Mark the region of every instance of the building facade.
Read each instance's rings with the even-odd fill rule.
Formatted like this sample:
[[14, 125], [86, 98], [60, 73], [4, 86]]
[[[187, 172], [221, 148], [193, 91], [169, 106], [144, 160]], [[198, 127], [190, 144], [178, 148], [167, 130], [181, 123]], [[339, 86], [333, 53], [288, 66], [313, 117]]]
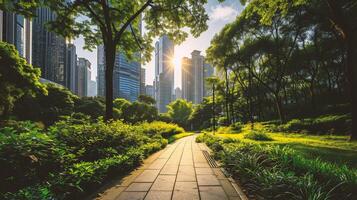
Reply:
[[206, 63], [204, 56], [200, 55], [200, 51], [194, 50], [191, 54], [191, 58], [184, 57], [182, 60], [182, 98], [183, 98], [194, 103], [194, 104], [198, 104], [202, 102], [204, 96], [210, 96], [210, 91], [208, 86], [205, 80], [213, 75], [213, 69], [210, 64]]
[[[113, 74], [113, 94], [114, 98], [124, 98], [132, 102], [137, 100], [140, 93], [140, 78], [141, 80], [140, 73], [141, 65], [139, 61], [129, 61], [123, 53], [117, 53], [115, 59]], [[103, 45], [99, 45], [97, 49], [98, 53], [97, 52], [98, 60], [98, 74], [97, 81], [98, 87], [97, 92], [98, 90], [98, 96], [105, 96], [105, 54]], [[139, 53], [137, 56], [139, 57]]]
[[88, 95], [86, 96], [93, 97], [97, 96], [97, 82], [92, 80], [89, 80], [88, 85]]
[[175, 100], [180, 99], [182, 99], [182, 90], [178, 87], [176, 88], [175, 89]]
[[20, 56], [26, 59], [28, 63], [32, 64], [32, 20], [28, 19], [21, 15], [8, 12], [4, 12], [0, 10], [0, 41], [4, 41], [14, 45], [18, 51]]
[[32, 37], [33, 49], [32, 53], [33, 65], [41, 68], [41, 77], [70, 88], [69, 81], [67, 76], [69, 73], [65, 63], [66, 63], [66, 39], [54, 33], [49, 31], [46, 27], [46, 22], [56, 20], [56, 14], [48, 8], [38, 8], [36, 11], [36, 16], [33, 20], [33, 28]]
[[152, 85], [146, 85], [145, 88], [145, 92], [146, 90], [145, 95], [152, 97], [153, 99], [154, 97], [154, 86]]
[[77, 84], [78, 92], [78, 96], [83, 97], [88, 96], [88, 88], [89, 82], [91, 79], [91, 73], [90, 68], [91, 70], [91, 64], [87, 59], [83, 58], [78, 58], [77, 66], [78, 68], [78, 80]]
[[73, 44], [69, 43], [67, 44], [66, 53], [66, 68], [69, 70], [66, 70], [66, 77], [67, 77], [66, 81], [66, 85], [73, 93], [77, 94], [78, 92], [77, 84], [76, 84], [78, 81], [78, 72], [77, 63], [76, 46]]
[[145, 88], [146, 82], [146, 72], [145, 68], [141, 68], [140, 79], [140, 94], [144, 94], [145, 96], [146, 92], [146, 86]]
[[174, 67], [172, 61], [174, 54], [174, 43], [167, 37], [169, 36], [164, 35], [156, 42], [155, 47], [155, 86], [154, 84], [155, 92], [155, 98], [158, 110], [161, 113], [168, 112], [166, 107], [173, 99], [174, 93]]
[[100, 96], [104, 97], [105, 95], [105, 62], [104, 47], [103, 45], [99, 45], [98, 47], [97, 45], [97, 95]]

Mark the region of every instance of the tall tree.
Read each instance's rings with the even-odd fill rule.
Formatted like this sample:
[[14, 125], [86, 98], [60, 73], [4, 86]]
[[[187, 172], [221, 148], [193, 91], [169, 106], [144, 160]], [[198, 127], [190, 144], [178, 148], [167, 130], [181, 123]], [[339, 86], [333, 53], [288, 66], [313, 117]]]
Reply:
[[[21, 0], [16, 2], [9, 0], [5, 0], [0, 3], [0, 8], [32, 15], [36, 6], [47, 6], [56, 13], [57, 17], [55, 21], [49, 23], [51, 29], [65, 37], [73, 38], [82, 35], [85, 41], [85, 48], [91, 50], [97, 45], [104, 44], [106, 69], [105, 70], [106, 102], [106, 111], [105, 118], [110, 120], [113, 116], [113, 72], [116, 52], [124, 53], [128, 59], [134, 59], [138, 58], [137, 52], [141, 52], [143, 60], [147, 61], [150, 57], [153, 48], [151, 45], [153, 38], [166, 34], [176, 43], [184, 41], [188, 34], [185, 30], [189, 30], [191, 34], [195, 37], [207, 29], [207, 23], [208, 18], [204, 6], [207, 0], [117, 0], [73, 0], [69, 1], [57, 0], [35, 0], [27, 1]], [[139, 27], [141, 27], [141, 19], [145, 22], [146, 34], [142, 35]]]

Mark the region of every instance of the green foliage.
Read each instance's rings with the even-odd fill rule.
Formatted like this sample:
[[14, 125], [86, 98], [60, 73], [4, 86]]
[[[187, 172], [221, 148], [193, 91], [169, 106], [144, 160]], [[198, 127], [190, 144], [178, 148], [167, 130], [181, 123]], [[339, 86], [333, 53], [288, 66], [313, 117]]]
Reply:
[[184, 137], [190, 136], [194, 134], [195, 133], [185, 132], [183, 133], [181, 133], [173, 135], [168, 138], [168, 143], [171, 143], [175, 141]]
[[148, 103], [137, 102], [133, 102], [133, 103], [121, 111], [123, 111], [123, 119], [125, 122], [134, 124], [136, 123], [145, 122], [143, 121], [151, 122], [157, 119], [158, 113], [157, 109], [154, 105], [146, 104]]
[[239, 133], [240, 132], [242, 131], [243, 125], [241, 122], [235, 122], [235, 123], [231, 125], [231, 127], [234, 131]]
[[236, 176], [239, 178], [244, 187], [254, 194], [266, 199], [332, 199], [336, 198], [349, 199], [355, 199], [357, 196], [355, 189], [357, 185], [357, 170], [348, 168], [344, 165], [337, 165], [322, 161], [319, 159], [307, 158], [299, 153], [288, 147], [284, 147], [271, 145], [261, 145], [250, 143], [242, 142], [238, 140], [224, 143], [224, 139], [208, 134], [197, 137], [198, 141], [204, 142], [212, 148], [215, 152], [215, 156], [222, 161], [225, 167]]
[[40, 70], [27, 63], [25, 59], [21, 57], [18, 52], [13, 45], [8, 44], [4, 42], [0, 42], [0, 82], [0, 115], [7, 117], [12, 109], [15, 101], [25, 95], [34, 96], [37, 92], [42, 94], [46, 94], [46, 89], [44, 85], [40, 83]]
[[139, 126], [143, 127], [144, 131], [144, 133], [150, 136], [157, 134], [158, 134], [165, 138], [168, 138], [176, 134], [184, 133], [184, 129], [175, 124], [158, 121], [154, 121], [156, 122], [148, 123], [143, 123]]
[[253, 130], [251, 131], [245, 135], [244, 134], [244, 138], [258, 141], [271, 141], [273, 140], [267, 133], [260, 131]]
[[285, 124], [279, 125], [274, 124], [270, 122], [267, 125], [268, 129], [273, 131], [296, 132], [314, 134], [342, 134], [346, 135], [349, 133], [352, 122], [350, 115], [325, 115], [314, 118], [293, 119]]
[[47, 126], [52, 124], [60, 119], [60, 116], [69, 115], [73, 114], [75, 101], [79, 98], [73, 94], [67, 89], [61, 86], [50, 83], [49, 82], [46, 86], [48, 93], [48, 95], [40, 94], [34, 97], [29, 95], [24, 96], [16, 102], [14, 111], [14, 115], [21, 120], [28, 120], [39, 121], [43, 122]]
[[156, 103], [155, 99], [150, 96], [146, 95], [139, 95], [138, 100], [140, 102], [152, 105], [156, 104]]
[[119, 121], [112, 121], [105, 123], [100, 119], [94, 124], [88, 116], [76, 113], [69, 117], [64, 117], [64, 120], [58, 122], [46, 129], [42, 128], [36, 124], [29, 122], [21, 122], [17, 123], [11, 122], [4, 123], [5, 127], [0, 129], [0, 180], [0, 194], [0, 199], [82, 199], [86, 192], [98, 186], [114, 175], [121, 175], [140, 164], [141, 160], [156, 151], [165, 147], [169, 142], [160, 135], [168, 136], [172, 133], [178, 133], [184, 131], [175, 125], [153, 124], [154, 128], [148, 123], [132, 126]]
[[189, 119], [193, 111], [192, 104], [191, 102], [187, 102], [186, 100], [182, 99], [178, 99], [172, 102], [167, 106], [168, 110], [168, 115], [170, 116], [174, 123], [176, 123], [183, 127], [188, 128], [189, 126]]
[[105, 102], [103, 98], [101, 97], [83, 97], [75, 101], [74, 111], [76, 112], [83, 113], [83, 114], [91, 116], [94, 120], [95, 119], [101, 116], [104, 116], [105, 110]]

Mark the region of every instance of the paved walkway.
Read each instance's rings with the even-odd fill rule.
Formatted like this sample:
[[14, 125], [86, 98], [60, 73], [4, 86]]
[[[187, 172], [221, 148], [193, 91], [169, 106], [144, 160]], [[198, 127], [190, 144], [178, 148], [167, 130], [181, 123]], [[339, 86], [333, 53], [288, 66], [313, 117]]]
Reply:
[[210, 151], [206, 145], [195, 143], [195, 136], [189, 136], [178, 141], [150, 157], [145, 161], [143, 166], [136, 170], [113, 186], [106, 190], [96, 199], [101, 200], [172, 200], [240, 200], [245, 200], [246, 198], [239, 188], [232, 179], [227, 178], [222, 171], [210, 157], [208, 153]]

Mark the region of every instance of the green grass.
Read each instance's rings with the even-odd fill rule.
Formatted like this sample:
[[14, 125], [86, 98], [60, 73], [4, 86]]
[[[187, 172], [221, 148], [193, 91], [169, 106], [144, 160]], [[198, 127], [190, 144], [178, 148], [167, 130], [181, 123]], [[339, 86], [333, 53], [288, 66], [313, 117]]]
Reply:
[[183, 132], [185, 133], [181, 133], [173, 135], [168, 138], [168, 143], [171, 143], [175, 141], [184, 137], [190, 136], [194, 134], [195, 133], [189, 132]]
[[228, 138], [237, 139], [243, 142], [250, 143], [254, 143], [268, 145], [272, 145], [287, 146], [301, 153], [307, 157], [315, 158], [318, 157], [322, 160], [338, 164], [345, 164], [351, 167], [357, 168], [357, 142], [348, 142], [348, 136], [334, 135], [313, 135], [301, 134], [278, 132], [272, 132], [266, 131], [264, 125], [257, 123], [254, 128], [256, 131], [263, 132], [273, 140], [271, 141], [259, 141], [249, 137], [251, 130], [251, 126], [248, 124], [243, 127], [242, 131], [238, 134], [228, 133], [224, 133], [220, 132], [217, 136], [224, 138]]
[[298, 134], [270, 133], [265, 133], [261, 125], [255, 127], [261, 130], [257, 133], [264, 133], [264, 139], [267, 136], [274, 139], [274, 141], [262, 141], [260, 136], [249, 137], [253, 134], [249, 127], [245, 126], [240, 134], [216, 134], [206, 133], [199, 135], [196, 139], [197, 142], [204, 142], [215, 152], [214, 156], [221, 161], [223, 165], [235, 178], [239, 179], [244, 188], [250, 193], [255, 195], [260, 199], [272, 199], [276, 200], [295, 199], [325, 200], [336, 199], [357, 199], [357, 169], [354, 167], [356, 163], [356, 142], [351, 143], [338, 136], [310, 136]]

